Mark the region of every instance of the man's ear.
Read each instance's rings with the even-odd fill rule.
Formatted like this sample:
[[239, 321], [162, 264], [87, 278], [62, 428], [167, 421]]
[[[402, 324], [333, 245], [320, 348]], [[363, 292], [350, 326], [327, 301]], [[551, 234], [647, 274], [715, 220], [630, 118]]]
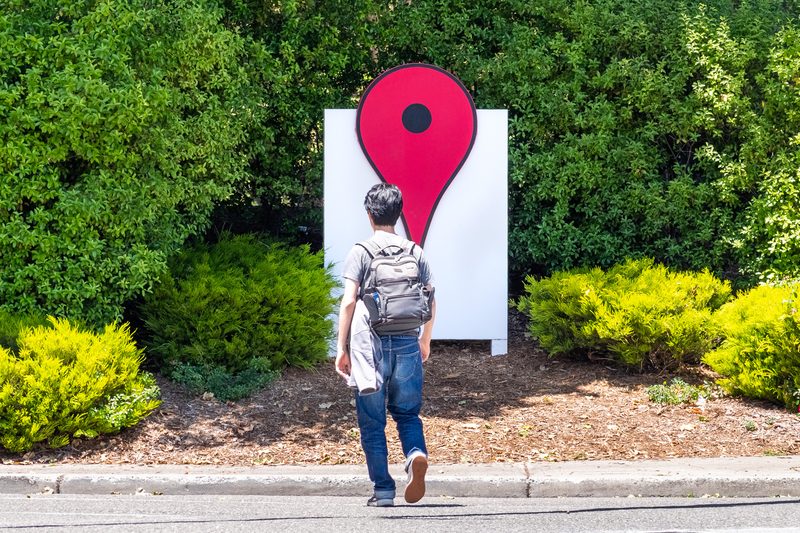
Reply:
[[367, 216], [371, 226], [374, 231], [375, 228], [375, 223], [373, 218], [371, 214], [367, 211]]

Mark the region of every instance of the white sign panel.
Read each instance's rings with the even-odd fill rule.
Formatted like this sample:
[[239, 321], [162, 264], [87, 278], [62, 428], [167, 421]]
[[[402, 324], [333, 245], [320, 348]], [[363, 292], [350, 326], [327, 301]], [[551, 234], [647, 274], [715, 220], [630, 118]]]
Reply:
[[[424, 250], [433, 271], [436, 290], [437, 314], [433, 334], [434, 339], [492, 340], [492, 354], [506, 353], [508, 332], [507, 150], [507, 110], [477, 110], [477, 135], [470, 155], [443, 195], [433, 215], [425, 242]], [[354, 244], [371, 236], [372, 232], [363, 204], [367, 190], [381, 181], [362, 152], [356, 133], [356, 110], [326, 110], [324, 129], [324, 231], [325, 261], [333, 265], [333, 274], [340, 279], [344, 259]], [[395, 231], [406, 237], [403, 225], [399, 220]]]

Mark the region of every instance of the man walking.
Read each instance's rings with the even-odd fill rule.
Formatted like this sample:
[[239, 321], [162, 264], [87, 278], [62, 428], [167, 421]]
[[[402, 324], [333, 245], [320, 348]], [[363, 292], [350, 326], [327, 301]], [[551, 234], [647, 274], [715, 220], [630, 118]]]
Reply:
[[[421, 336], [418, 328], [378, 335], [375, 342], [375, 371], [380, 373], [383, 384], [369, 394], [355, 393], [357, 416], [370, 479], [374, 485], [374, 493], [366, 505], [384, 507], [393, 506], [396, 487], [388, 469], [388, 452], [385, 433], [387, 407], [396, 424], [404, 455], [408, 482], [403, 496], [408, 503], [418, 502], [425, 494], [425, 476], [428, 466], [427, 453], [421, 420], [419, 416], [422, 403], [423, 372], [422, 365], [429, 357], [431, 337], [435, 313], [435, 303], [431, 301], [431, 319], [423, 325]], [[382, 183], [372, 187], [366, 195], [364, 205], [374, 234], [366, 243], [378, 250], [390, 247], [411, 250], [419, 265], [419, 281], [432, 291], [432, 278], [428, 264], [420, 248], [395, 233], [395, 226], [403, 208], [402, 194], [396, 186]], [[358, 298], [362, 295], [372, 256], [364, 245], [353, 246], [345, 261], [343, 271], [344, 289], [339, 316], [338, 342], [335, 366], [337, 373], [348, 380], [353, 369], [348, 341]]]

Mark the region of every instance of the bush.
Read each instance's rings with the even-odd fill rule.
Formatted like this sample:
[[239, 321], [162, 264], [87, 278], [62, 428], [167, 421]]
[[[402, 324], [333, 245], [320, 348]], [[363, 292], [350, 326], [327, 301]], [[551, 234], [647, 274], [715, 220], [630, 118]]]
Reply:
[[725, 305], [714, 314], [713, 321], [719, 335], [725, 339], [720, 346], [703, 357], [703, 361], [724, 377], [717, 382], [727, 391], [753, 398], [760, 398], [783, 404], [792, 409], [797, 409], [800, 402], [800, 317], [798, 313], [798, 285], [777, 287], [773, 286], [761, 286], [748, 291]]
[[242, 179], [246, 162], [240, 152], [251, 105], [245, 101], [248, 78], [241, 64], [244, 42], [221, 25], [222, 12], [209, 0], [132, 0], [127, 2], [36, 0], [6, 0], [0, 13], [0, 230], [0, 301], [7, 310], [25, 313], [44, 312], [100, 325], [121, 317], [124, 302], [149, 290], [166, 268], [166, 259], [190, 236], [204, 231], [215, 203], [231, 195], [234, 183]]
[[40, 326], [22, 331], [17, 341], [20, 350], [16, 353], [0, 346], [0, 444], [9, 451], [18, 452], [29, 450], [38, 442], [46, 441], [52, 448], [66, 445], [71, 437], [94, 437], [101, 433], [112, 433], [136, 424], [158, 406], [159, 389], [151, 375], [139, 371], [143, 353], [134, 344], [127, 326], [108, 325], [100, 335], [78, 329], [65, 320], [50, 319], [51, 327]]
[[530, 317], [530, 332], [551, 355], [574, 353], [592, 353], [609, 354], [619, 362], [642, 369], [647, 366], [657, 369], [671, 368], [684, 362], [698, 361], [699, 357], [711, 348], [712, 339], [707, 330], [712, 311], [720, 307], [730, 296], [730, 284], [719, 280], [706, 271], [699, 273], [674, 272], [648, 259], [634, 261], [630, 260], [605, 272], [598, 268], [567, 271], [539, 280], [528, 277], [525, 287], [527, 295], [519, 299], [518, 308]]
[[158, 358], [166, 374], [198, 391], [212, 391], [219, 399], [239, 399], [264, 384], [276, 372], [288, 365], [308, 367], [326, 359], [332, 326], [329, 318], [335, 302], [330, 293], [335, 283], [323, 264], [322, 253], [310, 254], [307, 247], [290, 248], [279, 244], [266, 244], [250, 234], [234, 237], [224, 236], [216, 245], [201, 244], [188, 249], [171, 263], [171, 272], [153, 294], [147, 297], [141, 311], [148, 333], [149, 353]]

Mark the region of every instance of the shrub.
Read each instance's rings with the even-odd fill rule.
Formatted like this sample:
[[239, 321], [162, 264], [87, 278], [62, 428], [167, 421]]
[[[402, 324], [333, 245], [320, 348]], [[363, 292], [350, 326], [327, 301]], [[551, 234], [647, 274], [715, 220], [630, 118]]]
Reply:
[[760, 398], [783, 404], [795, 410], [800, 403], [800, 323], [798, 313], [798, 285], [777, 287], [764, 285], [750, 290], [725, 305], [714, 314], [713, 321], [718, 333], [724, 340], [718, 348], [706, 354], [702, 360], [723, 377], [718, 383], [727, 391], [754, 398]]
[[617, 361], [642, 369], [646, 365], [658, 369], [673, 367], [683, 362], [695, 361], [711, 347], [712, 339], [707, 330], [712, 311], [722, 305], [730, 296], [730, 284], [719, 280], [706, 271], [700, 273], [674, 272], [647, 259], [637, 261], [629, 260], [605, 272], [598, 268], [567, 271], [539, 280], [528, 277], [525, 287], [527, 295], [519, 299], [518, 308], [530, 317], [530, 332], [551, 355], [579, 352], [609, 354]]
[[0, 347], [0, 445], [13, 452], [29, 450], [38, 442], [46, 441], [52, 447], [64, 446], [73, 437], [94, 437], [101, 433], [112, 433], [136, 424], [159, 405], [159, 390], [151, 375], [138, 371], [143, 353], [134, 344], [127, 326], [108, 325], [100, 335], [76, 328], [67, 321], [50, 318], [51, 327], [40, 326], [23, 330], [18, 339], [19, 352]]
[[102, 325], [121, 316], [124, 302], [149, 290], [166, 268], [166, 259], [192, 235], [204, 230], [215, 203], [231, 195], [234, 183], [243, 177], [245, 161], [240, 152], [248, 117], [245, 94], [249, 79], [241, 64], [243, 41], [219, 23], [223, 13], [209, 0], [152, 0], [110, 1], [9, 0], [0, 12], [0, 229], [0, 303], [12, 312], [45, 312]]
[[279, 244], [268, 244], [249, 234], [234, 237], [224, 236], [216, 245], [201, 244], [188, 249], [171, 263], [171, 271], [152, 295], [147, 297], [141, 311], [148, 333], [149, 353], [158, 358], [166, 374], [196, 390], [210, 391], [222, 399], [236, 399], [248, 394], [265, 382], [277, 371], [288, 365], [309, 367], [325, 359], [333, 327], [328, 317], [334, 308], [331, 290], [335, 284], [329, 272], [324, 267], [321, 253], [310, 254], [307, 247], [292, 248]]

